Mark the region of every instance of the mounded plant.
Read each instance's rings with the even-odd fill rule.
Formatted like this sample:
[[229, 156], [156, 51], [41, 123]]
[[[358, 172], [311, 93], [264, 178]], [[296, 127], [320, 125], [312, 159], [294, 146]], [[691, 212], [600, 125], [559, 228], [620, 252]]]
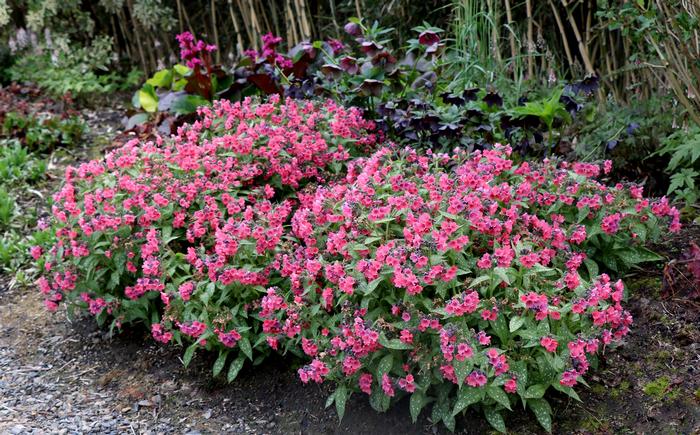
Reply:
[[54, 198], [52, 229], [56, 238], [53, 246], [31, 248], [44, 275], [37, 281], [50, 310], [65, 302], [114, 327], [144, 323], [158, 342], [187, 345], [184, 360], [187, 365], [198, 348], [220, 353], [212, 369], [216, 376], [228, 365], [228, 380], [235, 378], [246, 358], [258, 363], [272, 350], [300, 355], [309, 362], [298, 370], [302, 382], [335, 382], [338, 387], [327, 403], [335, 403], [341, 418], [350, 393], [368, 393], [372, 407], [383, 412], [398, 398], [409, 393], [413, 419], [432, 402], [431, 420], [455, 429], [455, 416], [471, 406], [479, 406], [495, 429], [506, 430], [502, 413], [519, 403], [533, 411], [544, 428], [551, 429], [551, 410], [544, 396], [551, 387], [577, 399], [575, 387], [606, 348], [617, 345], [628, 332], [633, 319], [623, 306], [624, 286], [599, 270], [604, 267], [615, 272], [655, 257], [642, 247], [666, 222], [672, 232], [679, 228], [679, 213], [664, 200], [644, 199], [639, 186], [607, 185], [597, 180], [611, 172], [611, 163], [516, 162], [509, 147], [450, 155], [387, 147], [368, 155], [378, 142], [373, 123], [363, 119], [359, 111], [328, 102], [280, 101], [275, 95], [266, 103], [220, 101], [199, 109], [199, 121], [182, 127], [174, 137], [142, 143], [133, 140], [99, 160], [66, 169], [64, 185]]
[[598, 264], [588, 255], [623, 244], [629, 251], [629, 264], [648, 258], [641, 244], [648, 232], [668, 223], [671, 230], [678, 230], [678, 212], [664, 200], [652, 201], [641, 197], [641, 187], [607, 186], [594, 178], [610, 171], [609, 161], [602, 165], [548, 161], [516, 164], [509, 157], [511, 148], [499, 146], [492, 150], [467, 154], [423, 156], [408, 148], [400, 153], [383, 148], [368, 158], [354, 160], [344, 181], [320, 187], [305, 197], [291, 220], [294, 241], [280, 257], [280, 273], [291, 281], [290, 289], [271, 288], [261, 302], [265, 333], [275, 341], [282, 340], [286, 349], [301, 349], [311, 362], [298, 370], [302, 382], [334, 381], [338, 386], [327, 404], [335, 403], [341, 418], [347, 399], [354, 391], [367, 394], [374, 409], [385, 412], [397, 398], [410, 394], [410, 410], [414, 421], [427, 404], [432, 403], [431, 420], [455, 429], [455, 416], [470, 406], [478, 406], [495, 430], [506, 431], [502, 413], [520, 404], [533, 411], [542, 426], [551, 431], [551, 408], [544, 396], [551, 387], [578, 400], [574, 388], [607, 348], [617, 345], [628, 332], [633, 318], [623, 307], [624, 285], [599, 272]]
[[199, 108], [199, 121], [181, 128], [173, 138], [146, 142], [131, 141], [102, 159], [66, 169], [64, 185], [54, 197], [52, 226], [57, 240], [50, 248], [34, 247], [32, 253], [44, 270], [38, 284], [51, 311], [66, 301], [71, 307], [89, 311], [101, 325], [109, 321], [112, 328], [140, 322], [150, 328], [154, 338], [161, 342], [190, 343], [184, 359], [187, 364], [198, 347], [221, 352], [213, 372], [221, 372], [232, 349], [240, 350], [228, 374], [233, 379], [245, 358], [255, 359], [253, 348], [268, 352], [258, 319], [258, 303], [266, 288], [280, 280], [272, 267], [278, 246], [283, 242], [284, 226], [292, 213], [296, 192], [310, 182], [322, 182], [335, 175], [353, 154], [374, 144], [373, 123], [364, 120], [357, 109], [346, 109], [333, 103], [294, 102], [273, 97], [266, 103], [218, 101], [212, 108]]

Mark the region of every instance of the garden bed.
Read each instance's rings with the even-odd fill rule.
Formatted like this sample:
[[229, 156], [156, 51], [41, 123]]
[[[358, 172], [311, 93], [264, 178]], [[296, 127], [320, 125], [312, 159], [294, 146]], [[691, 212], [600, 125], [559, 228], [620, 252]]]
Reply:
[[[216, 432], [249, 433], [447, 433], [445, 427], [432, 425], [424, 413], [415, 425], [411, 422], [406, 398], [384, 415], [373, 410], [365, 398], [357, 394], [350, 399], [344, 419], [340, 424], [333, 408], [324, 408], [326, 398], [332, 391], [331, 385], [301, 384], [296, 373], [299, 364], [277, 356], [254, 369], [246, 365], [236, 381], [229, 385], [212, 379], [210, 369], [216, 354], [200, 354], [187, 369], [181, 363], [182, 348], [154, 344], [148, 331], [132, 329], [115, 337], [96, 327], [92, 318], [69, 320], [64, 314], [53, 315], [45, 310], [39, 293], [33, 288], [19, 285], [9, 286], [10, 276], [0, 276], [0, 369], [0, 431], [14, 433], [30, 431], [116, 433], [212, 433]], [[587, 433], [654, 432], [661, 426], [678, 433], [692, 433], [700, 428], [700, 382], [696, 367], [700, 361], [700, 306], [690, 291], [680, 290], [672, 297], [662, 298], [662, 269], [638, 270], [626, 280], [632, 295], [628, 305], [636, 321], [623, 347], [608, 356], [589, 381], [590, 388], [580, 386], [581, 403], [557, 395], [552, 398], [554, 433]], [[700, 239], [700, 227], [687, 225], [679, 234], [668, 237], [656, 248], [670, 259], [679, 258], [690, 240]], [[543, 433], [542, 428], [525, 412], [516, 408], [515, 413], [506, 417], [507, 425], [518, 433]], [[492, 429], [482, 416], [470, 411], [457, 425], [457, 433], [484, 433]], [[108, 135], [114, 130], [114, 115], [92, 115], [91, 127]], [[59, 161], [53, 168], [59, 174], [62, 164], [87, 158], [87, 149]], [[42, 190], [50, 193], [58, 182], [51, 181]], [[94, 157], [101, 149], [92, 148], [88, 157]]]
[[[384, 433], [391, 434], [447, 432], [443, 427], [433, 427], [424, 416], [415, 426], [409, 422], [408, 403], [400, 403], [385, 415], [373, 411], [364, 397], [353, 396], [340, 425], [334, 410], [324, 408], [325, 398], [331, 391], [330, 386], [304, 385], [298, 381], [296, 371], [281, 359], [268, 362], [256, 370], [246, 367], [232, 385], [212, 381], [210, 372], [213, 355], [203, 355], [185, 369], [179, 360], [181, 349], [156, 345], [145, 331], [134, 331], [110, 338], [89, 319], [69, 322], [64, 315], [53, 315], [45, 310], [39, 293], [27, 287], [0, 291], [0, 408], [0, 431], [22, 433], [31, 429], [55, 432], [62, 430], [106, 433], [115, 432], [213, 433], [222, 431], [234, 433]], [[554, 433], [602, 434], [627, 432], [652, 433], [663, 427], [674, 433], [692, 433], [700, 428], [700, 378], [697, 367], [700, 360], [700, 308], [698, 302], [681, 296], [670, 300], [659, 299], [661, 284], [659, 270], [653, 269], [627, 280], [634, 290], [629, 306], [635, 319], [634, 327], [624, 346], [608, 357], [609, 361], [591, 377], [590, 388], [580, 388], [582, 403], [560, 397], [554, 402]], [[516, 410], [506, 423], [517, 433], [543, 433], [542, 429], [525, 412]], [[470, 414], [457, 425], [457, 433], [477, 434], [489, 431], [489, 424], [480, 416]], [[700, 237], [700, 228], [695, 226], [683, 229], [681, 234], [667, 241], [666, 251], [671, 257], [679, 255], [682, 242]], [[2, 287], [9, 279], [2, 277]]]

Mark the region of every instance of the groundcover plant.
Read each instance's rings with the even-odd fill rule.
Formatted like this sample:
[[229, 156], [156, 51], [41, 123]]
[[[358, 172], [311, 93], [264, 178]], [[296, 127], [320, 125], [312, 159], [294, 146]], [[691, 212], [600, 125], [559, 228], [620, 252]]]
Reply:
[[666, 223], [673, 232], [679, 228], [678, 213], [666, 200], [643, 199], [640, 186], [608, 186], [597, 180], [611, 171], [610, 163], [515, 162], [507, 145], [473, 153], [435, 154], [385, 145], [357, 109], [346, 109], [335, 104], [271, 99], [266, 102], [215, 102], [213, 108], [199, 108], [199, 121], [181, 128], [175, 137], [142, 143], [133, 140], [101, 160], [66, 169], [64, 186], [54, 197], [52, 226], [56, 236], [53, 245], [31, 249], [44, 272], [38, 283], [50, 310], [64, 301], [118, 327], [143, 322], [158, 342], [186, 344], [185, 364], [199, 348], [220, 352], [212, 370], [216, 376], [228, 365], [228, 380], [235, 378], [246, 358], [259, 362], [272, 350], [305, 356], [309, 363], [298, 370], [302, 382], [334, 382], [339, 385], [331, 397], [342, 417], [348, 396], [356, 390], [369, 395], [374, 408], [382, 411], [408, 393], [414, 418], [432, 402], [432, 419], [454, 430], [455, 416], [471, 406], [480, 407], [496, 430], [506, 430], [501, 412], [520, 403], [533, 411], [544, 428], [551, 429], [551, 411], [544, 395], [550, 387], [576, 398], [575, 387], [604, 350], [621, 342], [633, 320], [623, 306], [624, 285], [599, 271], [600, 252], [623, 249], [630, 264], [650, 258], [642, 244]]
[[218, 102], [211, 108], [200, 108], [200, 121], [184, 127], [172, 139], [141, 143], [133, 140], [99, 160], [66, 169], [64, 185], [54, 198], [52, 223], [56, 238], [52, 247], [32, 247], [32, 254], [39, 262], [44, 275], [37, 281], [49, 309], [54, 310], [66, 298], [72, 307], [87, 309], [101, 324], [110, 319], [112, 327], [130, 323], [145, 323], [150, 327], [154, 338], [162, 343], [192, 341], [184, 356], [187, 363], [198, 346], [222, 351], [214, 371], [218, 374], [225, 365], [229, 349], [235, 347], [240, 351], [228, 375], [232, 380], [246, 357], [253, 359], [253, 348], [261, 347], [256, 305], [266, 286], [276, 281], [272, 263], [293, 206], [294, 192], [310, 181], [320, 182], [333, 175], [355, 153], [374, 144], [373, 123], [363, 120], [357, 109], [345, 109], [330, 102], [323, 104], [288, 101], [282, 103], [275, 97], [265, 104]]

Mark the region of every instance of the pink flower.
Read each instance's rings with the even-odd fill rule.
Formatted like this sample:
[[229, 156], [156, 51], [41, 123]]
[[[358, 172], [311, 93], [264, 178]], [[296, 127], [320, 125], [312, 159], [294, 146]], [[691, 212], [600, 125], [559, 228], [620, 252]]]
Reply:
[[202, 335], [206, 331], [207, 327], [204, 323], [198, 321], [194, 321], [188, 324], [180, 324], [179, 327], [180, 331], [184, 334], [196, 338]]
[[385, 395], [392, 397], [396, 394], [395, 393], [390, 377], [385, 373], [384, 375], [383, 373], [381, 385]]
[[412, 393], [416, 390], [416, 386], [414, 380], [413, 374], [409, 374], [404, 378], [399, 379], [398, 384], [400, 388], [407, 392]]
[[546, 336], [541, 338], [540, 343], [548, 352], [555, 352], [558, 345], [558, 342], [554, 339], [548, 336]]
[[516, 392], [517, 390], [517, 382], [516, 378], [510, 378], [505, 382], [504, 386], [504, 390], [508, 393], [512, 394]]
[[30, 249], [30, 254], [34, 260], [38, 260], [43, 254], [43, 249], [39, 246], [32, 246]]
[[241, 339], [241, 335], [235, 330], [231, 330], [227, 332], [216, 330], [216, 332], [220, 342], [226, 347], [231, 348], [235, 346], [237, 342]]
[[194, 290], [194, 283], [192, 282], [187, 282], [182, 284], [181, 284], [178, 289], [179, 294], [181, 298], [185, 301], [189, 301], [192, 294]]
[[578, 374], [575, 370], [567, 370], [561, 375], [560, 384], [563, 386], [572, 387], [576, 385], [577, 384], [577, 380]]
[[403, 329], [400, 334], [400, 340], [405, 343], [409, 344], [413, 343], [413, 335], [409, 330], [405, 329]]
[[474, 387], [481, 387], [487, 383], [487, 379], [484, 373], [478, 370], [477, 370], [470, 373], [467, 377], [466, 381], [469, 386]]
[[368, 373], [363, 373], [359, 378], [359, 384], [360, 390], [368, 395], [371, 395], [371, 387], [373, 379], [372, 375]]
[[160, 342], [166, 344], [172, 339], [173, 335], [171, 332], [165, 332], [162, 325], [157, 323], [151, 325], [151, 329], [152, 335], [155, 340]]

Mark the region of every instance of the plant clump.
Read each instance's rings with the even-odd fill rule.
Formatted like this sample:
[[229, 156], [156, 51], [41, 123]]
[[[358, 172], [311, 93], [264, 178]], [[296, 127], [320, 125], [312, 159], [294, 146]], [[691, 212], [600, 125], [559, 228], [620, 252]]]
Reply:
[[350, 393], [365, 392], [374, 408], [383, 411], [402, 396], [409, 394], [413, 419], [432, 402], [432, 419], [454, 429], [456, 414], [477, 405], [496, 429], [506, 430], [502, 414], [521, 401], [547, 430], [551, 429], [551, 409], [544, 396], [551, 387], [578, 399], [574, 389], [605, 349], [617, 345], [629, 331], [633, 319], [623, 306], [624, 285], [600, 270], [611, 257], [617, 271], [651, 258], [642, 243], [663, 225], [678, 231], [680, 213], [665, 200], [643, 199], [640, 186], [602, 183], [612, 165], [550, 161], [517, 163], [507, 145], [470, 153], [438, 154], [385, 144], [359, 110], [329, 102], [282, 101], [275, 95], [266, 102], [218, 102], [198, 110], [199, 121], [180, 127], [173, 138], [142, 142], [132, 140], [102, 159], [66, 169], [64, 186], [54, 197], [52, 228], [56, 243], [31, 249], [43, 272], [38, 284], [51, 311], [64, 302], [114, 326], [143, 323], [158, 342], [186, 345], [184, 363], [189, 363], [197, 349], [219, 352], [213, 370], [216, 376], [228, 365], [228, 380], [234, 379], [247, 358], [258, 364], [272, 351], [296, 354], [308, 362], [298, 372], [303, 383], [332, 381], [338, 385], [331, 398], [341, 416]]
[[272, 264], [278, 246], [283, 242], [284, 224], [292, 212], [296, 191], [310, 182], [320, 182], [332, 177], [353, 154], [374, 144], [373, 123], [364, 120], [356, 109], [346, 109], [331, 102], [321, 103], [284, 101], [274, 97], [265, 103], [219, 101], [211, 108], [200, 109], [201, 120], [184, 127], [171, 140], [140, 143], [134, 139], [102, 159], [66, 169], [64, 186], [54, 195], [53, 220], [56, 242], [48, 248], [34, 247], [31, 254], [40, 261], [43, 275], [38, 282], [48, 308], [54, 311], [62, 301], [91, 312], [101, 324], [111, 318], [113, 328], [132, 323], [145, 323], [159, 342], [193, 342], [185, 356], [188, 362], [197, 346], [221, 350], [223, 355], [238, 343], [241, 351], [252, 359], [252, 347], [258, 347], [257, 303], [264, 287], [275, 283]]

